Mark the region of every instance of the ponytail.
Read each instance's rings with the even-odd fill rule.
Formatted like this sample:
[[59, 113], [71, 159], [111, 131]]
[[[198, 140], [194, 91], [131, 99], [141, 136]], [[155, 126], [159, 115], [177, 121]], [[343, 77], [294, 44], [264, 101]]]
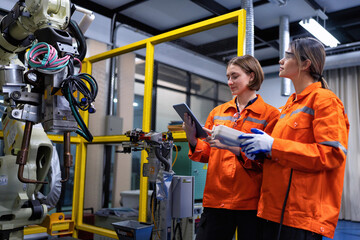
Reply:
[[327, 81], [325, 80], [323, 75], [316, 73], [312, 72], [310, 73], [313, 78], [319, 82], [321, 82], [322, 88], [326, 89], [330, 89], [329, 88]]
[[324, 67], [326, 55], [325, 50], [323, 44], [316, 39], [312, 38], [300, 38], [290, 42], [290, 47], [296, 58], [299, 65], [300, 66], [303, 61], [307, 59], [311, 60], [311, 65], [309, 69], [310, 74], [315, 81], [320, 81], [323, 89], [329, 89], [328, 85], [322, 74]]
[[322, 88], [326, 89], [330, 89], [327, 82], [324, 78], [325, 77], [321, 76], [318, 81], [320, 81], [322, 86]]

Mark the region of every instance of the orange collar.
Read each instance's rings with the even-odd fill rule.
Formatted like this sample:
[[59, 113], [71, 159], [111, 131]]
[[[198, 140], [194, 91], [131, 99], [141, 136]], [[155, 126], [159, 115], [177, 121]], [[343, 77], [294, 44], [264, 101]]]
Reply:
[[[258, 114], [259, 114], [264, 111], [265, 111], [265, 103], [261, 96], [258, 93], [257, 95], [257, 100], [253, 103], [245, 108], [249, 110], [250, 110]], [[235, 99], [237, 98], [235, 96], [232, 100], [226, 103], [227, 105], [225, 111], [226, 111], [231, 108], [235, 108], [235, 111], [237, 111]]]
[[[321, 88], [321, 82], [316, 82], [308, 86], [299, 94], [294, 93], [290, 96], [289, 100], [294, 101], [294, 100], [297, 101], [305, 97], [316, 89]], [[296, 97], [296, 100], [295, 99]]]

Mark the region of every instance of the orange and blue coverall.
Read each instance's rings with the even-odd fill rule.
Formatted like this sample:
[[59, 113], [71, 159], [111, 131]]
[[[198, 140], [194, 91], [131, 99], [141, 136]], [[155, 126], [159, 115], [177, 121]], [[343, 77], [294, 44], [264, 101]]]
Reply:
[[317, 82], [310, 85], [299, 94], [290, 96], [286, 104], [282, 109], [280, 118], [275, 126], [271, 135], [274, 139], [271, 155], [271, 160], [265, 160], [263, 167], [263, 181], [261, 189], [261, 195], [258, 208], [258, 217], [279, 223], [283, 204], [288, 186], [291, 169], [293, 169], [291, 184], [284, 214], [283, 225], [306, 230], [331, 238], [333, 237], [337, 222], [340, 209], [348, 141], [349, 123], [342, 103], [336, 95], [329, 90], [321, 88], [321, 83]]
[[[198, 139], [194, 152], [189, 151], [189, 158], [199, 162], [208, 163], [208, 167], [206, 181], [203, 198], [203, 206], [211, 208], [220, 208], [234, 210], [256, 210], [260, 194], [262, 175], [261, 168], [255, 166], [261, 163], [258, 163], [246, 158], [244, 154], [239, 158], [234, 154], [228, 150], [220, 149], [214, 147], [210, 147], [208, 142]], [[240, 118], [236, 119], [236, 126], [234, 126], [233, 117], [237, 110], [235, 98], [228, 102], [216, 107], [210, 113], [204, 126], [210, 130], [215, 125], [225, 125], [239, 130], [246, 133], [250, 132], [252, 128], [259, 128], [270, 134], [280, 114], [279, 110], [272, 106], [264, 102], [259, 94], [257, 100], [250, 105], [244, 108], [240, 114]]]

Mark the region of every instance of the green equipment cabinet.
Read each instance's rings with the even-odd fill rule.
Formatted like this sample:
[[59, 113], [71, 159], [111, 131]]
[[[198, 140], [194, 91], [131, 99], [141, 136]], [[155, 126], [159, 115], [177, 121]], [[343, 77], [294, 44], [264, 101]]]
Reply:
[[[194, 176], [195, 180], [194, 199], [197, 200], [202, 200], [203, 196], [203, 193], [205, 185], [207, 170], [207, 164], [196, 162], [189, 159], [188, 154], [189, 149], [188, 142], [173, 142], [179, 148], [177, 159], [173, 167], [173, 171], [174, 171], [176, 175]], [[176, 152], [177, 151], [173, 151], [173, 161], [175, 160]]]

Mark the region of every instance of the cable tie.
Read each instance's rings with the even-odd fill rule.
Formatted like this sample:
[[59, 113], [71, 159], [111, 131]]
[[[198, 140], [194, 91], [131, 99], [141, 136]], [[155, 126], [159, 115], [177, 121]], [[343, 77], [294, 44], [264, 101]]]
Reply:
[[47, 52], [44, 56], [43, 60], [41, 62], [42, 65], [45, 66], [46, 66], [46, 64], [48, 61], [49, 54]]

